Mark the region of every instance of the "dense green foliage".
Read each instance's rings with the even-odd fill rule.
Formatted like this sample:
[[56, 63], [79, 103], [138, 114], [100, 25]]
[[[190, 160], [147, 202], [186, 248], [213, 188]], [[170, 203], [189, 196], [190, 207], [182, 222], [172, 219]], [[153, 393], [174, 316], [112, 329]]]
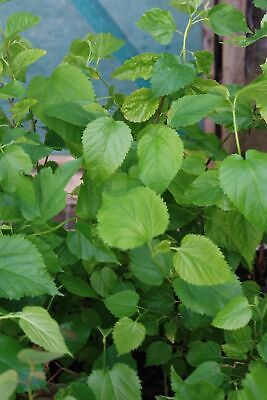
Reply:
[[[267, 63], [261, 66], [262, 74], [247, 86], [222, 85], [209, 77], [214, 55], [204, 50], [192, 54], [187, 48], [187, 39], [191, 28], [198, 23], [205, 23], [218, 35], [226, 35], [236, 46], [246, 46], [267, 35], [266, 18], [256, 32], [250, 30], [243, 15], [231, 5], [222, 3], [211, 8], [202, 0], [171, 0], [172, 10], [188, 13], [188, 24], [184, 33], [180, 32], [170, 11], [155, 8], [146, 12], [136, 25], [162, 44], [167, 44], [178, 35], [184, 36], [181, 54], [141, 54], [126, 61], [112, 75], [114, 85], [107, 84], [99, 71], [99, 63], [117, 51], [124, 43], [109, 34], [90, 34], [72, 43], [69, 53], [49, 77], [35, 77], [26, 84], [27, 68], [46, 53], [34, 47], [20, 34], [38, 24], [39, 18], [25, 13], [12, 14], [2, 32], [0, 67], [2, 108], [0, 112], [0, 331], [0, 399], [40, 399], [45, 394], [57, 400], [136, 400], [144, 398], [187, 400], [267, 400], [267, 322], [266, 271], [255, 268], [256, 247], [260, 245], [261, 257], [267, 225], [267, 154], [254, 150], [242, 151], [239, 138], [246, 129], [265, 129], [267, 113]], [[66, 185], [79, 169], [82, 173], [81, 185], [74, 190], [77, 201], [76, 213], [71, 222], [54, 219], [64, 208], [66, 203]], [[227, 129], [236, 141], [237, 154], [229, 155], [213, 133], [204, 133], [202, 120], [207, 117]], [[144, 86], [129, 94], [118, 93], [115, 80], [148, 81]], [[52, 151], [67, 149], [75, 159], [61, 166], [49, 160]], [[107, 97], [98, 100], [93, 86], [96, 79], [107, 88]], [[255, 5], [267, 9], [266, 0], [255, 0]]]

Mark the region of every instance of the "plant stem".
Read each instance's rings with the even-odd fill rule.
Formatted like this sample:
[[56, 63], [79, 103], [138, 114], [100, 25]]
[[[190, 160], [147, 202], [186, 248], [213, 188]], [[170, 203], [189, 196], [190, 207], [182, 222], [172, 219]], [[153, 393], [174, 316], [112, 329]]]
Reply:
[[241, 157], [241, 149], [239, 139], [238, 132], [238, 128], [236, 114], [236, 107], [237, 97], [235, 97], [233, 103], [231, 103], [232, 112], [233, 120], [234, 129], [235, 139], [238, 153]]
[[66, 220], [54, 227], [48, 230], [40, 232], [35, 233], [28, 235], [30, 237], [39, 236], [50, 233], [59, 229], [65, 225], [69, 222], [74, 221], [72, 220], [76, 220], [76, 217], [71, 217], [73, 218], [70, 218]]
[[184, 34], [183, 40], [183, 44], [181, 54], [181, 55], [183, 58], [184, 63], [186, 60], [186, 46], [189, 33], [192, 26], [192, 15], [190, 15], [189, 18]]

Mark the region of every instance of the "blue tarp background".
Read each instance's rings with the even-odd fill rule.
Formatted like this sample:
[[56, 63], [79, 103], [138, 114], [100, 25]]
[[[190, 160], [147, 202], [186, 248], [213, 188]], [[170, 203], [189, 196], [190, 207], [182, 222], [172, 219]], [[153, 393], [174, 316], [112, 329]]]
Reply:
[[[0, 25], [4, 26], [7, 17], [14, 12], [23, 11], [30, 12], [41, 17], [41, 24], [24, 34], [33, 42], [34, 46], [47, 50], [47, 55], [31, 68], [30, 75], [38, 74], [47, 75], [59, 64], [66, 53], [72, 40], [79, 37], [83, 37], [87, 32], [110, 32], [126, 41], [126, 46], [116, 54], [116, 59], [107, 62], [103, 67], [106, 77], [118, 65], [124, 60], [141, 52], [152, 51], [159, 52], [163, 51], [177, 53], [181, 46], [181, 40], [179, 34], [171, 45], [163, 47], [152, 39], [150, 35], [138, 29], [134, 24], [147, 9], [154, 7], [168, 8], [168, 0], [45, 0], [14, 0], [0, 5]], [[189, 48], [193, 50], [200, 49], [202, 44], [201, 31], [197, 26], [190, 35]], [[178, 28], [183, 31], [186, 23], [186, 15], [175, 12]]]

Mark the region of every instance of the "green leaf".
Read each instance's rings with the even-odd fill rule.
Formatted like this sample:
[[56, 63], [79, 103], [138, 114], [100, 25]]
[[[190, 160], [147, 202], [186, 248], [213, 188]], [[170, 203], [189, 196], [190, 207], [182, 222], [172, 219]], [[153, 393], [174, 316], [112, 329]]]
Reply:
[[14, 370], [7, 370], [7, 371], [1, 374], [0, 377], [0, 386], [1, 396], [1, 400], [10, 400], [11, 397], [15, 391], [17, 387], [18, 383], [18, 375], [16, 371]]
[[87, 225], [79, 223], [75, 225], [76, 230], [68, 233], [67, 241], [67, 245], [72, 254], [79, 259], [86, 261], [96, 261], [100, 263], [110, 262], [115, 263], [119, 263], [112, 251], [108, 248], [103, 245], [95, 243], [92, 238], [90, 232]]
[[203, 2], [203, 0], [171, 0], [170, 3], [171, 6], [174, 7], [179, 10], [179, 11], [189, 13], [187, 12], [192, 12], [198, 8]]
[[147, 350], [146, 361], [146, 366], [151, 366], [153, 365], [158, 366], [164, 364], [165, 364], [170, 360], [172, 353], [172, 347], [168, 344], [162, 341], [157, 341], [150, 344]]
[[57, 353], [53, 353], [35, 350], [36, 349], [24, 349], [19, 352], [17, 356], [19, 360], [30, 365], [46, 364], [63, 356], [63, 354]]
[[68, 386], [63, 388], [58, 391], [54, 399], [57, 400], [66, 400], [71, 397], [69, 396], [75, 396], [70, 398], [74, 398], [78, 400], [96, 400], [94, 395], [92, 391], [86, 383], [81, 382], [77, 381], [76, 383], [75, 381], [71, 383]]
[[225, 284], [209, 286], [198, 286], [190, 284], [186, 282], [179, 278], [176, 278], [173, 283], [176, 294], [180, 299], [185, 306], [193, 311], [193, 312], [213, 317], [233, 299], [238, 296], [242, 296], [243, 294], [242, 288], [240, 283], [237, 279], [231, 282]]
[[265, 400], [266, 396], [267, 386], [267, 382], [266, 378], [267, 374], [267, 370], [266, 366], [260, 362], [254, 362], [249, 365], [249, 371], [246, 376], [242, 383], [243, 383], [244, 390], [242, 392], [243, 396], [239, 400]]
[[218, 35], [227, 36], [231, 35], [235, 33], [250, 32], [246, 22], [245, 18], [241, 12], [230, 4], [226, 4], [222, 3], [223, 4], [218, 4], [211, 8], [208, 13], [208, 20], [212, 30]]
[[6, 24], [5, 35], [8, 38], [26, 30], [27, 30], [38, 24], [40, 20], [40, 18], [29, 13], [25, 13], [21, 12], [22, 13], [18, 13], [11, 15], [8, 19]]
[[170, 274], [172, 259], [170, 253], [159, 253], [152, 255], [150, 250], [148, 246], [144, 246], [130, 251], [131, 266], [131, 270], [136, 277], [142, 282], [148, 285], [153, 286], [159, 286], [163, 284], [164, 278]]
[[37, 100], [33, 99], [24, 99], [14, 104], [10, 110], [12, 114], [14, 119], [17, 123], [22, 121], [26, 116], [29, 112], [30, 108], [35, 104], [36, 104]]
[[105, 179], [112, 175], [118, 168], [119, 168], [130, 148], [132, 138], [130, 128], [124, 123], [120, 121], [115, 121], [112, 119], [107, 117], [105, 118], [99, 118], [87, 125], [83, 137], [83, 150], [86, 166], [91, 176]]
[[13, 61], [13, 63], [12, 67], [14, 71], [15, 75], [16, 75], [21, 71], [26, 68], [30, 65], [34, 63], [46, 54], [46, 51], [39, 49], [35, 48], [33, 49], [27, 49], [22, 51], [17, 54]]
[[119, 355], [131, 352], [140, 346], [145, 338], [146, 332], [144, 325], [139, 322], [134, 321], [128, 317], [124, 317], [118, 321], [115, 325], [113, 329], [113, 338]]
[[234, 276], [224, 258], [218, 247], [207, 238], [203, 236], [188, 234], [183, 239], [174, 257], [174, 266], [176, 271], [182, 279], [189, 283], [202, 286], [209, 286], [223, 284], [234, 280]]
[[28, 154], [20, 147], [16, 145], [7, 146], [2, 157], [0, 154], [0, 182], [3, 189], [8, 192], [14, 192], [17, 188], [18, 181], [23, 173], [25, 174], [29, 174], [32, 172], [33, 166], [30, 158]]
[[61, 283], [66, 289], [66, 290], [75, 295], [78, 296], [86, 298], [98, 298], [98, 297], [90, 285], [84, 280], [78, 277], [68, 274], [59, 274], [59, 279]]
[[252, 311], [247, 299], [244, 297], [236, 297], [229, 302], [221, 311], [219, 311], [212, 323], [215, 327], [227, 330], [232, 330], [241, 328], [247, 325], [250, 320], [252, 316]]
[[134, 81], [141, 78], [147, 80], [151, 78], [152, 73], [154, 65], [158, 59], [159, 55], [155, 53], [143, 53], [137, 55], [126, 61], [113, 72], [112, 77], [113, 79], [124, 80], [130, 80]]
[[140, 133], [141, 137], [137, 148], [138, 162], [138, 176], [145, 185], [160, 193], [165, 191], [177, 173], [181, 166], [183, 157], [183, 144], [176, 131], [163, 125], [149, 125]]
[[[205, 233], [211, 240], [219, 246], [239, 253], [244, 257], [248, 264], [250, 267], [256, 254], [256, 248], [261, 242], [263, 231], [245, 219], [243, 215], [236, 211], [225, 211], [217, 209], [207, 211], [206, 216]], [[218, 226], [222, 226], [220, 230], [218, 230]]]
[[221, 104], [224, 98], [216, 95], [208, 94], [200, 94], [198, 95], [191, 95], [185, 96], [173, 102], [168, 115], [168, 122], [171, 127], [178, 128], [192, 125], [198, 122], [208, 115], [214, 111], [214, 109]]
[[191, 365], [196, 367], [204, 362], [208, 361], [212, 361], [219, 362], [222, 360], [221, 349], [219, 344], [215, 342], [211, 341], [203, 342], [197, 340], [190, 343], [189, 350], [186, 357], [188, 363]]
[[257, 344], [257, 348], [258, 352], [264, 361], [267, 362], [267, 333], [265, 333], [262, 337], [260, 342]]
[[89, 35], [88, 42], [90, 49], [90, 56], [95, 60], [104, 59], [109, 57], [123, 46], [125, 42], [122, 40], [115, 37], [110, 33], [98, 33], [100, 34]]
[[224, 191], [234, 205], [250, 222], [265, 231], [267, 227], [267, 177], [266, 173], [267, 163], [267, 154], [259, 152], [255, 150], [247, 150], [245, 159], [236, 154], [228, 157], [224, 160], [220, 169], [220, 179], [221, 185]]
[[221, 386], [222, 383], [224, 378], [220, 366], [217, 362], [212, 361], [208, 361], [199, 365], [186, 380], [186, 383], [191, 385], [195, 385], [199, 384], [204, 381], [205, 382], [212, 384], [216, 386]]
[[105, 194], [103, 197], [103, 203], [98, 213], [98, 232], [102, 240], [112, 247], [116, 247], [123, 250], [130, 249], [141, 246], [146, 243], [148, 243], [155, 237], [164, 233], [167, 228], [168, 222], [168, 212], [165, 204], [160, 197], [148, 188], [139, 187], [129, 191], [124, 195], [111, 195]]
[[[19, 379], [17, 390], [19, 393], [27, 391], [27, 382], [31, 373], [28, 365], [18, 359], [17, 355], [23, 348], [20, 342], [8, 336], [1, 334], [0, 339], [0, 373], [6, 372], [8, 370], [12, 369], [16, 371], [18, 375]], [[45, 383], [42, 368], [39, 366], [35, 369], [37, 373], [36, 376], [32, 375], [31, 386], [33, 390], [39, 389], [45, 387]]]
[[[247, 47], [251, 45], [261, 39], [266, 37], [267, 35], [267, 22], [263, 23], [260, 29], [256, 29], [254, 34], [253, 35], [245, 36], [235, 36], [229, 40], [230, 43], [236, 46], [243, 47]], [[266, 0], [262, 0], [264, 1]]]
[[25, 91], [21, 83], [15, 80], [12, 80], [12, 81], [8, 83], [1, 87], [0, 88], [0, 98], [2, 99], [15, 98], [19, 98], [23, 96]]
[[40, 171], [33, 181], [21, 181], [21, 185], [17, 190], [22, 202], [22, 212], [25, 218], [30, 221], [33, 221], [37, 224], [45, 223], [47, 220], [56, 215], [62, 210], [63, 210], [66, 204], [66, 193], [65, 189], [72, 176], [78, 171], [81, 165], [81, 160], [77, 159], [64, 164], [58, 167], [54, 174], [51, 168], [45, 168]]
[[21, 236], [2, 236], [0, 240], [0, 298], [18, 299], [24, 296], [36, 296], [44, 294], [54, 295], [58, 293], [55, 286], [47, 272], [41, 256], [34, 245], [29, 241]]
[[142, 88], [134, 92], [128, 96], [126, 98], [121, 109], [123, 114], [126, 119], [132, 122], [141, 122], [149, 120], [155, 113], [159, 106], [159, 98], [154, 97], [153, 93], [150, 89], [146, 88]]
[[90, 281], [93, 288], [99, 295], [103, 297], [107, 297], [118, 282], [118, 278], [114, 271], [109, 267], [103, 267], [98, 271], [94, 271], [90, 277]]
[[20, 210], [20, 206], [19, 199], [13, 194], [11, 195], [3, 192], [1, 193], [0, 194], [0, 213], [2, 221], [9, 222], [15, 222], [21, 219], [22, 218]]
[[254, 5], [259, 8], [263, 9], [267, 9], [267, 0], [253, 0]]
[[129, 290], [125, 290], [120, 292], [119, 292], [109, 296], [105, 299], [105, 304], [108, 309], [115, 317], [120, 318], [125, 317], [129, 317], [137, 313], [137, 307], [139, 300], [139, 296], [135, 291]]
[[152, 8], [144, 14], [141, 18], [136, 24], [139, 28], [151, 34], [153, 38], [161, 44], [166, 45], [170, 43], [176, 30], [176, 24], [172, 15], [169, 11], [158, 8]]
[[32, 307], [28, 306], [23, 308], [22, 312], [18, 313], [20, 319], [19, 324], [21, 328], [29, 339], [35, 344], [41, 347], [50, 352], [66, 354], [70, 354], [70, 353], [66, 346], [62, 335], [59, 329], [57, 322], [53, 319], [51, 317], [47, 311], [41, 307]]
[[180, 58], [174, 55], [170, 54], [162, 54], [161, 56], [154, 66], [151, 81], [152, 91], [154, 95], [158, 97], [171, 94], [191, 84], [196, 76], [196, 72], [193, 65], [189, 63], [181, 64]]
[[211, 70], [212, 65], [214, 61], [214, 54], [210, 52], [205, 50], [201, 50], [201, 51], [194, 52], [194, 58], [196, 59], [196, 63], [197, 71], [204, 74], [209, 75]]
[[187, 201], [197, 206], [204, 206], [219, 205], [223, 202], [224, 194], [220, 186], [219, 175], [218, 170], [208, 170], [202, 174], [190, 185], [185, 194]]
[[[67, 64], [63, 64], [56, 68], [50, 78], [38, 77], [32, 79], [27, 91], [27, 97], [38, 100], [38, 102], [33, 108], [33, 113], [47, 126], [63, 138], [66, 144], [73, 154], [81, 156], [81, 144], [82, 128], [76, 126], [69, 122], [71, 120], [77, 123], [77, 112], [80, 116], [81, 107], [85, 108], [93, 104], [95, 100], [95, 95], [92, 85], [86, 76], [81, 72], [79, 68]], [[56, 116], [50, 116], [51, 110], [56, 109], [58, 113], [58, 107], [60, 110], [60, 119]], [[75, 103], [77, 107], [65, 106], [69, 103]], [[87, 122], [90, 122], [90, 117]]]
[[111, 370], [99, 370], [93, 371], [88, 380], [88, 385], [93, 391], [97, 400], [141, 400], [141, 388], [140, 383], [135, 371], [126, 365], [117, 363]]

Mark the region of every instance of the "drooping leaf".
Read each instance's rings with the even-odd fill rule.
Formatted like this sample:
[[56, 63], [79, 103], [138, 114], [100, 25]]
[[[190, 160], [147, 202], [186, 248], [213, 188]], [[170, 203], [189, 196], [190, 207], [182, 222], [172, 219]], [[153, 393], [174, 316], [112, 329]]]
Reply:
[[[266, 37], [267, 35], [267, 22], [263, 23], [261, 28], [260, 29], [256, 29], [254, 34], [253, 35], [245, 36], [247, 35], [241, 36], [234, 36], [229, 42], [234, 45], [236, 46], [243, 47], [247, 47], [260, 40]], [[262, 0], [264, 1], [266, 0]]]
[[147, 188], [138, 187], [121, 196], [105, 194], [103, 198], [103, 203], [98, 213], [98, 232], [102, 240], [111, 246], [125, 250], [141, 246], [146, 243], [150, 242], [153, 238], [164, 233], [168, 224], [168, 214], [167, 209], [163, 201], [154, 192]]
[[227, 157], [222, 164], [220, 171], [220, 179], [221, 185], [224, 191], [236, 208], [253, 224], [264, 230], [267, 228], [267, 177], [266, 173], [267, 163], [267, 154], [259, 152], [255, 150], [248, 150], [246, 153], [246, 158], [244, 159], [237, 154]]
[[119, 320], [115, 325], [113, 329], [113, 338], [119, 355], [131, 352], [137, 348], [141, 345], [145, 337], [146, 331], [144, 326], [142, 323], [134, 321], [128, 317], [124, 317]]
[[211, 70], [212, 65], [214, 61], [214, 54], [210, 52], [205, 50], [201, 50], [201, 51], [194, 52], [194, 56], [196, 60], [196, 63], [197, 71], [204, 74], [209, 75]]
[[68, 386], [63, 388], [58, 391], [54, 399], [57, 400], [66, 400], [70, 399], [83, 400], [96, 400], [95, 396], [94, 396], [93, 392], [86, 383], [81, 382], [77, 381], [71, 382]]
[[47, 273], [42, 257], [33, 244], [22, 236], [2, 236], [0, 240], [0, 298], [18, 299], [24, 296], [36, 296], [44, 294], [54, 295], [58, 293], [56, 288], [52, 280]]
[[267, 333], [265, 333], [261, 339], [261, 341], [257, 344], [257, 348], [258, 352], [264, 361], [267, 362]]
[[141, 122], [149, 120], [155, 113], [159, 106], [159, 99], [153, 95], [152, 90], [147, 88], [143, 88], [134, 92], [128, 96], [126, 98], [121, 109], [123, 114], [126, 119], [132, 122]]
[[150, 366], [154, 365], [158, 366], [159, 365], [165, 364], [170, 360], [172, 353], [172, 347], [168, 344], [162, 341], [156, 341], [152, 343], [148, 347], [147, 351], [146, 362], [146, 366]]
[[195, 180], [193, 182], [189, 187], [185, 194], [187, 199], [193, 204], [199, 206], [204, 206], [219, 205], [223, 200], [224, 194], [220, 186], [219, 175], [218, 170], [208, 170], [202, 174]]
[[152, 91], [157, 97], [168, 95], [173, 93], [191, 84], [196, 76], [196, 72], [193, 65], [189, 63], [181, 64], [179, 57], [171, 54], [166, 53], [161, 56], [155, 64], [152, 75], [151, 82], [152, 87]]
[[96, 243], [91, 236], [90, 231], [86, 225], [86, 224], [79, 223], [75, 225], [76, 230], [68, 233], [67, 241], [67, 245], [72, 254], [79, 259], [86, 261], [96, 261], [99, 263], [103, 263], [107, 262], [118, 263], [118, 261], [115, 256], [113, 252], [107, 247], [103, 245]]
[[[263, 235], [263, 231], [252, 224], [241, 214], [236, 211], [225, 211], [216, 209], [206, 211], [205, 234], [219, 246], [240, 253], [246, 260], [250, 267], [255, 256], [257, 246], [260, 244]], [[220, 230], [218, 230], [218, 226], [222, 226]]]
[[97, 400], [141, 400], [141, 388], [140, 383], [135, 371], [126, 365], [117, 363], [111, 370], [97, 370], [93, 371], [88, 380], [88, 385], [93, 391]]
[[189, 364], [196, 367], [204, 362], [208, 361], [212, 361], [219, 362], [222, 360], [221, 349], [219, 344], [215, 342], [211, 341], [203, 342], [197, 340], [190, 343], [189, 351], [188, 352], [186, 358]]
[[21, 83], [16, 80], [12, 80], [12, 81], [1, 87], [0, 88], [0, 98], [2, 99], [15, 98], [19, 98], [23, 96], [25, 91]]
[[179, 10], [179, 11], [189, 13], [187, 12], [192, 12], [198, 8], [203, 2], [203, 0], [171, 0], [170, 3], [171, 6], [174, 7]]
[[17, 188], [18, 181], [23, 173], [28, 174], [32, 173], [33, 166], [30, 158], [28, 154], [20, 147], [16, 145], [11, 145], [6, 147], [4, 154], [0, 156], [0, 183], [4, 190], [11, 193], [15, 191]]
[[192, 125], [198, 122], [211, 113], [218, 106], [223, 102], [223, 97], [211, 94], [201, 94], [199, 95], [191, 95], [185, 96], [173, 102], [168, 114], [168, 122], [171, 127], [178, 128]]
[[4, 400], [10, 400], [11, 397], [15, 391], [18, 384], [18, 375], [16, 371], [14, 370], [7, 370], [7, 371], [1, 374], [0, 377], [0, 381], [1, 399]]
[[[92, 85], [86, 76], [81, 72], [79, 68], [68, 64], [63, 64], [56, 68], [49, 78], [41, 77], [32, 78], [27, 91], [27, 97], [38, 100], [37, 104], [33, 106], [33, 112], [39, 119], [60, 136], [73, 154], [81, 156], [81, 141], [82, 131], [84, 127], [84, 115], [82, 118], [81, 125], [77, 127], [77, 119], [80, 119], [81, 107], [85, 108], [93, 104], [95, 99], [95, 95]], [[96, 118], [93, 113], [89, 113], [87, 123]], [[99, 117], [99, 107], [97, 113]]]
[[56, 359], [60, 358], [64, 354], [58, 353], [54, 353], [41, 351], [33, 349], [24, 349], [19, 352], [17, 358], [21, 361], [30, 365], [46, 364]]
[[187, 384], [194, 385], [200, 384], [203, 381], [214, 385], [220, 387], [224, 379], [223, 373], [222, 373], [220, 365], [216, 362], [212, 361], [206, 361], [198, 366], [185, 381]]
[[66, 354], [71, 354], [67, 348], [62, 335], [60, 331], [57, 323], [49, 314], [44, 308], [35, 306], [36, 307], [32, 307], [28, 306], [23, 308], [22, 312], [18, 313], [20, 319], [19, 321], [19, 325], [26, 335], [32, 342], [50, 352]]
[[131, 265], [131, 270], [136, 277], [142, 282], [148, 285], [153, 286], [158, 286], [162, 285], [164, 278], [170, 274], [172, 259], [170, 253], [159, 253], [152, 255], [150, 250], [148, 246], [144, 246], [133, 250], [130, 253]]
[[[30, 373], [30, 366], [23, 362], [18, 359], [18, 355], [21, 350], [23, 350], [23, 347], [19, 341], [9, 336], [1, 334], [0, 339], [0, 373], [3, 373], [11, 369], [16, 371], [18, 375], [18, 383], [17, 390], [19, 393], [27, 391], [27, 382], [29, 378]], [[32, 375], [31, 386], [33, 390], [41, 389], [45, 387], [45, 378], [42, 367], [38, 366], [35, 368], [36, 374]], [[10, 398], [7, 399], [10, 400]]]
[[227, 330], [232, 330], [241, 328], [247, 325], [250, 320], [252, 316], [252, 311], [249, 305], [248, 300], [244, 297], [236, 297], [229, 302], [221, 311], [219, 311], [212, 323], [215, 327]]
[[125, 317], [129, 317], [133, 315], [137, 312], [137, 307], [139, 300], [139, 296], [136, 291], [130, 290], [125, 290], [120, 292], [113, 294], [109, 296], [105, 299], [105, 304], [108, 309], [115, 317], [120, 318]]
[[176, 271], [182, 279], [191, 284], [206, 286], [224, 284], [234, 280], [234, 276], [224, 258], [218, 247], [207, 238], [203, 236], [188, 234], [183, 239], [174, 257], [174, 266]]
[[12, 107], [10, 111], [12, 112], [13, 117], [16, 122], [21, 122], [26, 116], [29, 112], [30, 108], [37, 102], [35, 99], [24, 99], [20, 101], [15, 103]]
[[103, 59], [110, 57], [111, 55], [117, 51], [124, 45], [124, 41], [115, 37], [110, 33], [97, 33], [99, 34], [89, 35], [88, 42], [90, 49], [90, 56], [94, 59], [96, 60]]
[[242, 392], [242, 398], [240, 395], [240, 400], [265, 400], [267, 387], [267, 382], [266, 378], [267, 374], [267, 369], [265, 365], [258, 361], [251, 363], [249, 367], [249, 371], [246, 375], [245, 379], [243, 381], [243, 385], [244, 389]]
[[151, 77], [153, 69], [155, 63], [159, 58], [158, 54], [154, 53], [142, 53], [127, 60], [113, 72], [112, 77], [113, 79], [124, 80], [130, 80], [134, 81], [141, 78], [147, 80]]
[[41, 224], [45, 222], [50, 218], [58, 214], [65, 207], [66, 201], [66, 193], [65, 189], [67, 184], [75, 173], [78, 171], [81, 165], [81, 160], [77, 159], [69, 162], [58, 167], [55, 173], [53, 173], [51, 168], [45, 168], [41, 170], [39, 174], [35, 177], [33, 181], [20, 181], [20, 185], [17, 189], [19, 195], [22, 201], [22, 213], [27, 220], [36, 222], [36, 223]]
[[173, 37], [173, 35], [176, 30], [176, 24], [173, 17], [169, 11], [158, 8], [152, 8], [143, 15], [136, 25], [141, 29], [151, 34], [153, 38], [163, 45], [169, 44]]
[[73, 294], [77, 296], [88, 298], [98, 298], [97, 294], [95, 293], [90, 284], [81, 278], [68, 274], [60, 274], [59, 279], [61, 283], [66, 289], [68, 291]]
[[5, 34], [6, 37], [9, 38], [18, 34], [19, 33], [29, 29], [38, 24], [40, 20], [40, 18], [29, 13], [25, 13], [21, 12], [20, 13], [16, 13], [10, 16], [7, 21], [6, 25]]
[[105, 179], [112, 175], [115, 171], [122, 163], [130, 147], [132, 139], [130, 128], [124, 123], [107, 117], [97, 119], [89, 124], [84, 131], [83, 140], [83, 149], [86, 166], [90, 174], [94, 177], [98, 177], [101, 179]]
[[99, 295], [103, 297], [107, 297], [118, 282], [118, 278], [115, 272], [109, 267], [105, 266], [99, 270], [97, 270], [92, 273], [90, 277], [90, 281], [93, 288]]
[[241, 12], [230, 4], [221, 3], [223, 4], [218, 4], [211, 8], [208, 13], [208, 20], [210, 25], [212, 29], [217, 35], [228, 36], [237, 33], [248, 32], [249, 30], [245, 18]]
[[46, 51], [39, 49], [35, 48], [33, 49], [26, 49], [22, 51], [17, 54], [13, 61], [13, 69], [16, 77], [21, 71], [22, 71], [30, 65], [36, 62], [37, 61], [46, 54]]
[[240, 283], [237, 279], [232, 282], [227, 283], [218, 285], [208, 286], [199, 286], [190, 284], [186, 282], [179, 278], [176, 278], [173, 283], [176, 294], [187, 308], [191, 309], [193, 312], [213, 317], [233, 299], [238, 296], [242, 296], [243, 294], [242, 288]]
[[141, 133], [142, 137], [138, 144], [137, 150], [138, 160], [138, 176], [145, 185], [160, 193], [167, 189], [170, 183], [177, 173], [182, 164], [183, 154], [183, 143], [175, 131], [165, 126], [157, 124], [158, 125], [149, 125]]
[[267, 0], [253, 0], [254, 5], [259, 8], [263, 9], [267, 9]]

